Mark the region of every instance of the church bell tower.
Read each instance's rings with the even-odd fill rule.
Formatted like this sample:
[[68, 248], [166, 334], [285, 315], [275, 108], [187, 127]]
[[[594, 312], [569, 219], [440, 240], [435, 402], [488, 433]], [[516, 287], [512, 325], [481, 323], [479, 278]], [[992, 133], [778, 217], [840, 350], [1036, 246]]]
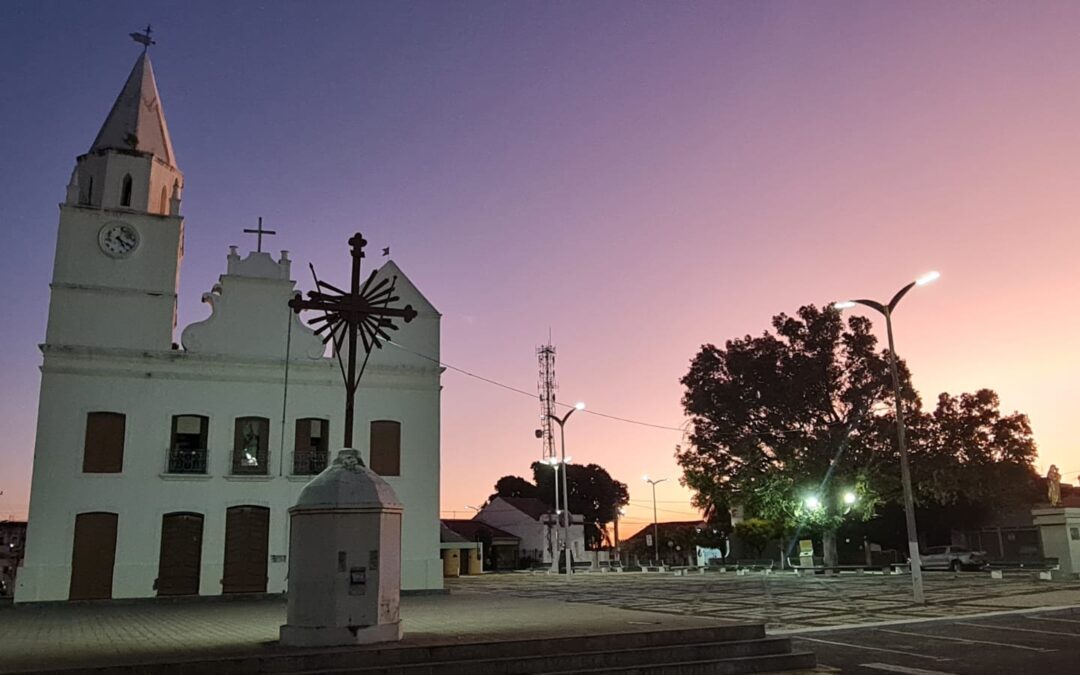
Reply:
[[154, 351], [171, 349], [175, 325], [179, 266], [183, 253], [183, 221], [179, 210], [184, 177], [177, 166], [147, 48], [152, 43], [148, 33], [131, 35], [145, 46], [88, 152], [78, 157], [61, 206], [46, 341], [52, 347], [102, 347]]

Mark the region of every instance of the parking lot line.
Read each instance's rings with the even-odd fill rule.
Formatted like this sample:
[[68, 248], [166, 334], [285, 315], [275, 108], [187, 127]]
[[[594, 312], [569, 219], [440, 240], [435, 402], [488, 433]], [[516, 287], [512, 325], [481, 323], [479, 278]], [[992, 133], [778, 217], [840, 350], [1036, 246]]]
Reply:
[[1026, 618], [1033, 620], [1045, 621], [1060, 622], [1076, 624], [1080, 624], [1080, 620], [1051, 617], [1031, 616], [1027, 616]]
[[1080, 634], [1067, 632], [1055, 631], [1049, 631], [1034, 629], [1027, 629], [1011, 626], [999, 626], [966, 622], [956, 622], [956, 625], [962, 625], [988, 629], [1014, 631], [1072, 637], [1080, 637]]
[[[1034, 612], [1048, 612], [1075, 609], [1074, 606], [1064, 605], [1000, 610], [934, 617], [908, 618], [855, 623], [849, 623], [791, 628], [769, 629], [769, 635], [797, 635], [820, 632], [834, 632], [842, 630], [918, 624], [929, 624], [950, 622], [959, 619], [977, 619], [1018, 615], [1025, 616]], [[1079, 623], [1080, 621], [1060, 619], [1063, 621]]]
[[880, 632], [929, 639], [952, 641], [973, 644], [983, 644], [1014, 648], [1029, 651], [1033, 651], [1043, 653], [1056, 652], [1056, 649], [1051, 649], [1032, 647], [1024, 645], [1018, 645], [1007, 643], [944, 636], [922, 633], [881, 629], [876, 629]]
[[870, 669], [901, 673], [908, 675], [955, 675], [957, 674], [940, 671], [923, 669], [884, 663], [864, 663], [860, 667]]
[[951, 659], [913, 652], [904, 651], [849, 643], [812, 638], [801, 636], [792, 637], [793, 640], [801, 640], [819, 643], [865, 650], [889, 653], [937, 661], [950, 661]]

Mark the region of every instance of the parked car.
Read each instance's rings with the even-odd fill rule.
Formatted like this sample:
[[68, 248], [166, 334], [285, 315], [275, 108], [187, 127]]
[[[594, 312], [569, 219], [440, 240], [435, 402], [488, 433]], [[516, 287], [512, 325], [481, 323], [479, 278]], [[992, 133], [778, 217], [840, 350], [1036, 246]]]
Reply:
[[928, 548], [926, 552], [921, 555], [921, 568], [926, 569], [942, 569], [956, 571], [963, 569], [981, 569], [986, 563], [986, 553], [981, 551], [973, 551], [961, 546], [948, 545]]

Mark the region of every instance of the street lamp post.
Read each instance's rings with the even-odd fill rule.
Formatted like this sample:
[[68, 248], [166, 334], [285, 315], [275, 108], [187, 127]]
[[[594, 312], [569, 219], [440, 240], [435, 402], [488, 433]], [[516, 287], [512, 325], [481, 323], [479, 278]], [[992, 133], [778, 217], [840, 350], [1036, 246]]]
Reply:
[[[563, 529], [563, 543], [565, 552], [566, 578], [570, 578], [572, 570], [571, 554], [569, 544], [570, 540], [569, 536], [570, 520], [569, 503], [566, 472], [565, 424], [569, 417], [577, 410], [583, 410], [586, 405], [582, 402], [578, 402], [561, 418], [549, 413], [548, 418], [557, 423], [560, 429], [560, 437], [562, 473], [562, 487], [564, 506], [562, 517]], [[556, 482], [558, 482], [558, 476], [556, 472]], [[555, 507], [558, 511], [558, 503]]]
[[[541, 462], [552, 467], [555, 472], [554, 481], [554, 502], [555, 516], [558, 517], [560, 509], [559, 505], [560, 501], [560, 495], [558, 469], [559, 460], [556, 457], [552, 456], [541, 460]], [[558, 561], [558, 531], [556, 523], [552, 523], [551, 531], [552, 547], [553, 571], [557, 573]], [[536, 429], [535, 434], [537, 439], [543, 438], [544, 434], [543, 429]]]
[[[554, 472], [554, 506], [555, 512], [554, 516], [558, 518], [561, 510], [560, 505], [559, 470], [560, 460], [553, 456], [542, 460], [542, 463], [551, 467]], [[552, 543], [552, 571], [558, 573], [559, 541], [558, 522], [552, 522], [550, 530]]]
[[930, 283], [941, 275], [936, 272], [930, 272], [900, 289], [887, 304], [867, 299], [861, 299], [837, 303], [833, 306], [838, 309], [850, 308], [857, 304], [869, 307], [883, 314], [886, 320], [889, 352], [889, 360], [897, 419], [897, 431], [909, 550], [913, 588], [913, 599], [918, 604], [925, 604], [918, 539], [908, 455], [905, 438], [905, 424], [891, 318], [893, 312], [900, 301], [912, 288]]
[[654, 530], [653, 534], [654, 546], [654, 555], [656, 559], [656, 564], [659, 565], [660, 561], [658, 541], [658, 532], [656, 498], [656, 485], [667, 480], [666, 478], [652, 480], [646, 474], [642, 479], [652, 485], [652, 491], [654, 518]]

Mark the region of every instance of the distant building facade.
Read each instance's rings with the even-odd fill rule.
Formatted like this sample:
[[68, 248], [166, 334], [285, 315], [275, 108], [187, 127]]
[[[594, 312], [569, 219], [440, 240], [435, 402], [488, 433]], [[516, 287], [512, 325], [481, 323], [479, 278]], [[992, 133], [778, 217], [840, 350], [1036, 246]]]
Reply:
[[[661, 522], [656, 524], [655, 530], [652, 524], [647, 525], [630, 537], [624, 540], [621, 545], [633, 562], [659, 562], [670, 565], [686, 565], [697, 564], [697, 542], [702, 539], [701, 534], [707, 527], [711, 532], [712, 526], [700, 520]], [[654, 531], [658, 536], [654, 541]]]
[[[540, 563], [551, 563], [562, 548], [563, 535], [558, 517], [551, 508], [538, 499], [532, 498], [497, 496], [482, 507], [473, 519], [515, 535], [519, 540], [518, 559]], [[584, 516], [572, 513], [568, 540], [572, 558], [580, 561], [586, 558], [584, 526]]]
[[444, 540], [451, 540], [478, 543], [483, 556], [483, 568], [487, 570], [507, 571], [518, 569], [520, 561], [519, 556], [521, 540], [515, 535], [475, 519], [443, 519], [441, 524], [457, 537], [444, 537]]
[[15, 579], [23, 558], [26, 536], [27, 523], [23, 521], [0, 521], [0, 595], [10, 595], [13, 591]]

